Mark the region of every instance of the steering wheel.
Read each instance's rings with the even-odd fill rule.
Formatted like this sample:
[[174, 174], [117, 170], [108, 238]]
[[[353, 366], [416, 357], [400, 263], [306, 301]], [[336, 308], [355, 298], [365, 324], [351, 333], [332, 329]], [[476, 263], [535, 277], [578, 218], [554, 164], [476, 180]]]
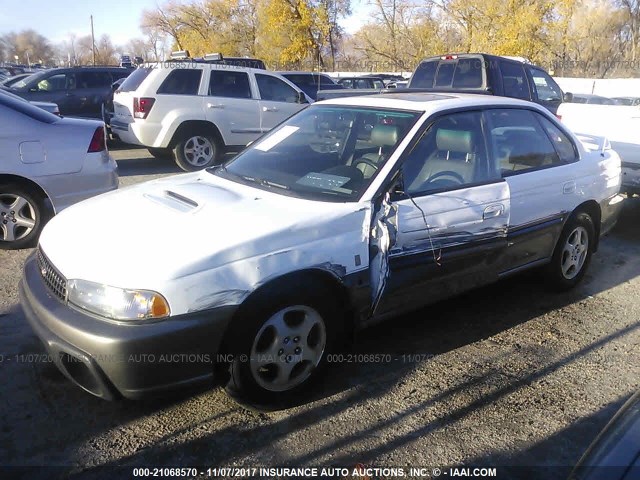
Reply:
[[431, 183], [437, 180], [442, 177], [450, 177], [457, 182], [460, 186], [466, 183], [463, 177], [459, 174], [455, 172], [451, 171], [443, 171], [435, 174], [430, 177], [426, 180], [426, 183]]
[[374, 168], [375, 172], [380, 167], [371, 160], [364, 158], [359, 158], [351, 165], [356, 168], [358, 164], [362, 163]]

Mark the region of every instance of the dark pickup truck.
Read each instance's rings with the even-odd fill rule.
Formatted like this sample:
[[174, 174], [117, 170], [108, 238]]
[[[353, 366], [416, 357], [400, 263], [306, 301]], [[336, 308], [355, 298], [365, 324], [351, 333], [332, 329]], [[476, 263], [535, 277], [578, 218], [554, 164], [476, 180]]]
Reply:
[[455, 54], [428, 58], [422, 61], [415, 70], [406, 89], [368, 89], [337, 91], [318, 91], [318, 100], [341, 97], [379, 93], [432, 92], [471, 93], [512, 97], [532, 101], [542, 105], [555, 114], [563, 99], [563, 92], [551, 76], [541, 68], [517, 59], [484, 54]]

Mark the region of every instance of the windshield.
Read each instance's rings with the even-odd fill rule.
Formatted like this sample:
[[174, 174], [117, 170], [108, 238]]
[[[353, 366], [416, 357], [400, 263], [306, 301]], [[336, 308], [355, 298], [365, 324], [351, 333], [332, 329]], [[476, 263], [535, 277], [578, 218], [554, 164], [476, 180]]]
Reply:
[[213, 168], [210, 172], [241, 183], [245, 183], [287, 195], [323, 201], [357, 201], [371, 183], [373, 179], [420, 116], [419, 112], [345, 106], [322, 105], [310, 107], [295, 115], [258, 141], [221, 168]]
[[[18, 90], [22, 89], [28, 84], [26, 83], [31, 83], [35, 79], [39, 79], [46, 76], [48, 72], [44, 72], [36, 73], [32, 75], [30, 75], [18, 81], [12, 85], [11, 84], [10, 88]], [[36, 84], [39, 82], [35, 82]]]

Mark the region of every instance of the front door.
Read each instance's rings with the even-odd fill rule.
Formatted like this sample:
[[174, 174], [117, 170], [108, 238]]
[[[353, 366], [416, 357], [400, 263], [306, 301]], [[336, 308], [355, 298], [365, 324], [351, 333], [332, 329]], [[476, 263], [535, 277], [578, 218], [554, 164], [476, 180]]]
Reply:
[[[480, 111], [447, 114], [440, 117], [424, 132], [406, 157], [401, 159], [402, 191], [394, 193], [391, 199], [383, 203], [374, 216], [374, 253], [370, 264], [374, 316], [412, 309], [450, 296], [497, 279], [501, 259], [507, 244], [506, 238], [510, 215], [510, 196], [508, 183], [501, 178], [490, 160], [482, 125], [483, 117]], [[386, 232], [388, 240], [380, 242]]]
[[291, 86], [280, 79], [271, 75], [255, 73], [256, 81], [260, 95], [261, 130], [264, 134], [306, 106], [306, 104], [298, 103], [298, 91]]

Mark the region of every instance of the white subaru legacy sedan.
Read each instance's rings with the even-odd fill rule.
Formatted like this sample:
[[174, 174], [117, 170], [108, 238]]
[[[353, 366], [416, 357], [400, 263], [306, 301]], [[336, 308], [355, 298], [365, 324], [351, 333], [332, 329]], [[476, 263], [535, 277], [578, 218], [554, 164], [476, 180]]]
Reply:
[[409, 92], [338, 99], [314, 104], [283, 123], [223, 166], [145, 183], [82, 202], [54, 218], [44, 229], [38, 249], [26, 262], [20, 293], [25, 315], [64, 375], [89, 392], [104, 398], [136, 398], [217, 378], [235, 393], [260, 402], [285, 399], [320, 376], [329, 354], [340, 348], [355, 329], [528, 269], [541, 267], [550, 284], [562, 290], [575, 286], [584, 276], [602, 235], [614, 226], [620, 206], [621, 161], [603, 138], [576, 138], [545, 109], [529, 102], [491, 96], [422, 94]]

